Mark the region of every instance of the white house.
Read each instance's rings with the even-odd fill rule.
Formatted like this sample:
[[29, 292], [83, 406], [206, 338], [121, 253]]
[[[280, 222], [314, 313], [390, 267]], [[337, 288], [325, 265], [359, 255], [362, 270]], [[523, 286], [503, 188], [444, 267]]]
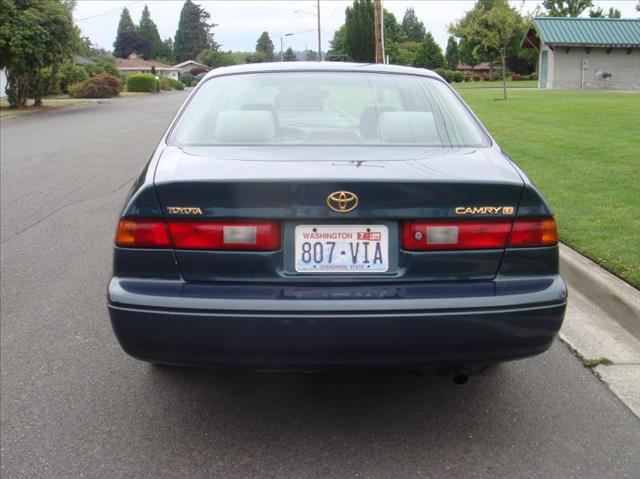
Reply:
[[6, 68], [2, 68], [0, 71], [0, 98], [7, 98], [6, 91], [5, 92], [8, 82], [6, 71]]
[[539, 53], [539, 88], [562, 89], [640, 90], [640, 19], [588, 18], [536, 17], [521, 43], [523, 48], [535, 48]]
[[194, 69], [203, 69], [209, 71], [211, 68], [203, 64], [194, 60], [188, 60], [174, 65], [174, 68], [178, 69], [180, 73], [190, 73]]
[[169, 65], [152, 60], [146, 60], [138, 58], [136, 54], [131, 54], [127, 59], [117, 58], [116, 61], [117, 67], [121, 74], [144, 73], [151, 73], [155, 67], [156, 75], [178, 80], [179, 70]]

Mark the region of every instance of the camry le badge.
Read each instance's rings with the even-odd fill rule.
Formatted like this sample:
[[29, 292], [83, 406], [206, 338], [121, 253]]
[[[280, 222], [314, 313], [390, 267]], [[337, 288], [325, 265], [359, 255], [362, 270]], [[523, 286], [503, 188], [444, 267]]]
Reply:
[[358, 196], [352, 192], [346, 191], [337, 191], [328, 195], [327, 200], [327, 206], [332, 210], [341, 213], [346, 213], [354, 210], [358, 205]]

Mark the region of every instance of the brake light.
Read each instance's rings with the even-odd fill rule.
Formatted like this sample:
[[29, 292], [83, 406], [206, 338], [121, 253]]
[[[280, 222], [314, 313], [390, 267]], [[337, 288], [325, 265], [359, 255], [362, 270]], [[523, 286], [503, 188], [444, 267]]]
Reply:
[[435, 220], [431, 221], [415, 221], [405, 222], [402, 227], [402, 248], [411, 251], [457, 250], [494, 249], [501, 249], [507, 247], [523, 247], [548, 246], [557, 244], [558, 240], [556, 225], [554, 219], [550, 218], [543, 219], [516, 219], [512, 225], [510, 220], [464, 221]]
[[274, 251], [280, 248], [280, 223], [271, 221], [266, 222], [228, 221], [199, 221], [195, 222], [179, 221], [169, 221], [168, 226], [170, 235], [174, 248], [179, 249], [235, 250]]
[[554, 218], [547, 218], [543, 219], [517, 219], [514, 223], [509, 242], [509, 246], [519, 247], [534, 246], [547, 246], [557, 244], [558, 238], [556, 224]]
[[117, 246], [133, 248], [163, 248], [217, 250], [238, 250], [271, 251], [280, 249], [280, 222], [269, 221], [167, 221], [128, 219], [121, 219], [119, 223], [115, 242]]
[[473, 249], [489, 249], [504, 248], [511, 229], [510, 221], [416, 221], [403, 223], [402, 244], [404, 250], [450, 250]]
[[170, 242], [165, 223], [163, 221], [147, 220], [121, 219], [118, 225], [115, 242], [117, 246], [124, 247], [157, 248], [165, 248], [170, 246]]

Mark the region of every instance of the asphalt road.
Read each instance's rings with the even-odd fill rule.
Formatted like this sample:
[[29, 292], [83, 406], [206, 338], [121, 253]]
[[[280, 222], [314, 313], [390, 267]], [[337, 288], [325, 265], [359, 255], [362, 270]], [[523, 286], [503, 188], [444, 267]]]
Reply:
[[110, 329], [104, 296], [110, 272], [111, 243], [117, 216], [128, 189], [185, 93], [156, 95], [1, 121], [1, 476], [6, 478], [69, 477], [310, 477], [534, 477], [640, 477], [640, 423], [560, 341], [541, 357], [506, 364], [459, 387], [447, 379], [403, 373], [295, 374], [222, 373], [204, 370], [161, 370], [129, 358], [120, 349]]

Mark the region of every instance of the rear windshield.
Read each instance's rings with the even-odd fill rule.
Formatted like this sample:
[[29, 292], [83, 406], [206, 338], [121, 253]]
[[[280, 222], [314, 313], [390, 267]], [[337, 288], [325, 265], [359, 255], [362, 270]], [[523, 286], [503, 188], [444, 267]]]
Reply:
[[199, 89], [180, 118], [171, 135], [171, 143], [180, 146], [238, 145], [386, 145], [464, 147], [486, 146], [489, 141], [461, 102], [442, 81], [430, 78], [410, 75], [349, 72], [279, 72], [232, 75], [216, 77], [206, 81]]

